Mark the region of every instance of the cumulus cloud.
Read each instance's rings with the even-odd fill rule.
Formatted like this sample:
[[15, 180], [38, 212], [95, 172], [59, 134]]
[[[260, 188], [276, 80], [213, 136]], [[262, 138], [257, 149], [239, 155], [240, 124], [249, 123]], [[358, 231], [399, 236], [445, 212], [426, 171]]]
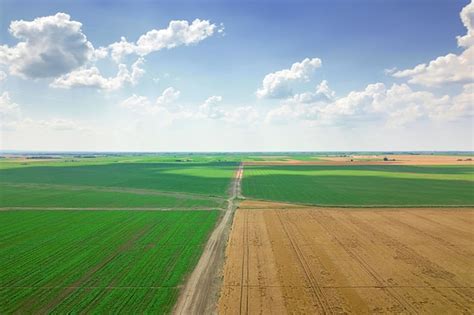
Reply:
[[1, 71], [0, 72], [0, 82], [6, 79], [7, 76], [5, 72]]
[[163, 121], [171, 122], [178, 119], [201, 120], [210, 120], [223, 121], [235, 125], [249, 125], [255, 123], [259, 115], [258, 111], [252, 106], [245, 106], [231, 107], [222, 105], [222, 97], [217, 95], [208, 97], [202, 104], [194, 107], [173, 105], [181, 93], [175, 89], [171, 87], [164, 90], [154, 103], [147, 97], [135, 95], [135, 94], [121, 102], [120, 106], [141, 115], [160, 116]]
[[121, 107], [128, 109], [141, 114], [154, 114], [161, 113], [174, 110], [168, 107], [180, 97], [180, 91], [172, 87], [167, 87], [162, 93], [156, 100], [154, 103], [150, 101], [148, 97], [143, 96], [139, 96], [134, 94], [120, 103]]
[[466, 84], [461, 94], [452, 97], [448, 95], [438, 96], [428, 91], [416, 91], [406, 84], [394, 84], [388, 88], [382, 83], [370, 84], [362, 91], [352, 91], [345, 96], [330, 101], [309, 103], [301, 102], [287, 102], [268, 112], [265, 119], [266, 123], [284, 123], [294, 120], [305, 120], [323, 124], [343, 124], [348, 125], [365, 122], [370, 120], [384, 121], [387, 127], [399, 127], [416, 121], [420, 119], [429, 119], [439, 121], [444, 121], [472, 117], [474, 108], [473, 98], [474, 94], [473, 90], [474, 84]]
[[164, 106], [169, 104], [175, 101], [179, 98], [180, 94], [180, 91], [172, 87], [168, 87], [163, 91], [162, 95], [161, 95], [157, 98], [156, 103], [159, 106]]
[[199, 106], [199, 113], [205, 117], [208, 118], [215, 119], [222, 118], [225, 114], [225, 112], [221, 109], [220, 104], [222, 101], [222, 97], [220, 96], [212, 96], [207, 99], [206, 99], [204, 103]]
[[463, 36], [458, 36], [457, 38], [459, 47], [460, 46], [465, 47], [469, 47], [474, 45], [474, 1], [471, 1], [471, 3], [464, 7], [461, 12], [460, 15], [462, 21], [467, 30], [467, 34]]
[[131, 54], [137, 54], [140, 56], [145, 56], [152, 52], [158, 51], [164, 49], [170, 49], [178, 46], [195, 44], [213, 35], [217, 29], [219, 33], [222, 29], [222, 26], [219, 28], [214, 24], [207, 20], [196, 19], [191, 23], [185, 20], [174, 20], [170, 22], [167, 28], [158, 30], [154, 29], [140, 36], [136, 43], [128, 42], [126, 38], [122, 37], [120, 41], [109, 45], [112, 57], [115, 61], [120, 62], [123, 56]]
[[407, 78], [409, 83], [423, 85], [429, 87], [439, 86], [448, 83], [463, 83], [474, 81], [474, 2], [472, 2], [462, 9], [460, 16], [463, 23], [467, 30], [466, 36], [457, 36], [458, 45], [466, 49], [459, 55], [452, 53], [437, 58], [427, 63], [419, 64], [413, 68], [394, 72], [392, 75], [397, 78]]
[[437, 86], [448, 83], [461, 83], [471, 81], [474, 79], [474, 46], [472, 46], [459, 55], [451, 53], [447, 55], [438, 57], [427, 64], [420, 64], [413, 68], [395, 72], [393, 76], [397, 78], [408, 78], [408, 83], [418, 84], [430, 87]]
[[[191, 22], [185, 21], [171, 21], [166, 29], [154, 29], [140, 36], [136, 42], [128, 42], [124, 36], [120, 41], [107, 46], [95, 49], [82, 30], [82, 24], [74, 20], [67, 13], [58, 13], [50, 16], [39, 17], [31, 21], [20, 20], [11, 22], [9, 32], [19, 41], [15, 46], [0, 45], [0, 64], [4, 64], [12, 75], [16, 75], [26, 78], [55, 78], [50, 86], [58, 88], [89, 87], [106, 90], [115, 90], [120, 88], [126, 83], [136, 84], [137, 80], [143, 75], [144, 70], [140, 67], [144, 61], [142, 57], [152, 52], [164, 49], [169, 49], [182, 45], [192, 45], [201, 41], [217, 32], [221, 34], [223, 26], [218, 26], [207, 20], [197, 19]], [[114, 77], [103, 77], [95, 62], [109, 56], [118, 63], [118, 74]], [[127, 66], [121, 62], [122, 56], [136, 53], [140, 57], [135, 64]]]
[[77, 87], [84, 87], [93, 88], [101, 90], [117, 90], [124, 86], [124, 84], [129, 83], [133, 85], [137, 84], [139, 79], [146, 71], [141, 67], [145, 61], [140, 57], [136, 62], [131, 65], [131, 72], [125, 64], [119, 64], [119, 69], [115, 77], [103, 77], [99, 69], [95, 67], [78, 69], [67, 74], [60, 76], [51, 83], [51, 87], [58, 88], [63, 88], [67, 89]]
[[295, 102], [306, 103], [310, 103], [318, 101], [329, 101], [334, 99], [335, 97], [335, 93], [329, 86], [327, 80], [323, 80], [320, 84], [316, 86], [316, 91], [314, 92], [307, 92], [296, 94], [292, 97]]
[[263, 80], [262, 86], [256, 93], [258, 98], [285, 98], [293, 95], [289, 82], [296, 81], [307, 80], [313, 71], [321, 66], [322, 62], [319, 58], [313, 58], [311, 59], [307, 58], [302, 61], [294, 63], [289, 69], [285, 69], [267, 74]]
[[28, 21], [20, 20], [11, 22], [9, 30], [12, 35], [20, 41], [17, 45], [10, 47], [6, 45], [0, 46], [0, 62], [7, 65], [11, 74], [17, 75], [30, 78], [40, 78], [55, 77], [69, 72], [84, 65], [89, 60], [94, 57], [95, 53], [94, 47], [87, 39], [81, 29], [82, 25], [80, 22], [71, 20], [69, 15], [64, 13], [57, 13], [56, 15], [36, 18], [32, 21]]
[[207, 119], [217, 120], [221, 120], [234, 125], [244, 125], [248, 126], [256, 122], [259, 117], [259, 113], [254, 107], [250, 106], [226, 107], [222, 106], [222, 96], [211, 96], [202, 104], [198, 107], [198, 111], [196, 115], [192, 115], [195, 117]]
[[453, 97], [449, 102], [447, 106], [435, 106], [431, 108], [430, 117], [435, 120], [452, 120], [450, 121], [456, 120], [460, 118], [472, 118], [474, 115], [474, 83], [469, 83], [464, 85], [461, 93]]

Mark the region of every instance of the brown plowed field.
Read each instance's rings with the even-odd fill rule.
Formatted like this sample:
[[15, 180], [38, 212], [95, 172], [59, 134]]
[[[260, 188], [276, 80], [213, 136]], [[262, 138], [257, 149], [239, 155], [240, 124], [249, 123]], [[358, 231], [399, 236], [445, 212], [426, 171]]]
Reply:
[[474, 209], [388, 209], [284, 208], [278, 203], [273, 211], [262, 202], [244, 201], [236, 213], [228, 246], [224, 274], [224, 282], [219, 303], [220, 314], [347, 313], [474, 313]]
[[[243, 163], [246, 165], [474, 165], [473, 156], [453, 156], [431, 155], [382, 155], [374, 156], [359, 156], [337, 157], [322, 157], [318, 160], [313, 161], [309, 160], [296, 160], [274, 161], [270, 160], [266, 161], [251, 161]], [[390, 159], [390, 161], [383, 161], [384, 156]]]

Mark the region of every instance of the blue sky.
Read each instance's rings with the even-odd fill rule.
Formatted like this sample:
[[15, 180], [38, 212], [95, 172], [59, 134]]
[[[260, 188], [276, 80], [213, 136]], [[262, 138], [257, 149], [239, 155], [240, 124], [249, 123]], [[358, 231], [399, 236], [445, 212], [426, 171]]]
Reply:
[[[0, 46], [0, 69], [5, 77], [0, 83], [3, 111], [0, 149], [173, 151], [304, 150], [473, 150], [473, 86], [470, 21], [474, 10], [468, 1], [443, 0], [425, 1], [339, 1], [251, 1], [247, 2], [215, 1], [86, 1], [76, 2], [54, 1], [0, 1]], [[54, 16], [59, 12], [67, 14], [68, 20], [82, 23], [78, 33], [97, 50], [102, 46], [107, 55], [100, 58], [80, 57], [63, 72], [53, 74], [43, 71], [40, 77], [25, 74], [21, 67], [57, 67], [54, 61], [38, 64], [38, 57], [62, 51], [57, 63], [70, 61], [68, 37], [60, 41], [49, 31], [38, 32], [40, 25], [32, 20], [51, 17], [45, 21], [52, 29], [59, 19]], [[190, 37], [172, 39], [177, 47], [158, 49], [145, 54], [137, 48], [135, 52], [123, 55], [120, 61], [113, 60], [110, 46], [124, 36], [131, 45], [139, 46], [137, 40], [149, 31], [166, 29], [171, 21], [188, 21], [188, 25], [200, 18], [200, 26], [212, 31], [189, 44]], [[132, 72], [132, 66], [141, 57], [141, 74], [114, 87], [84, 81], [84, 73], [95, 67], [103, 78], [115, 77], [120, 63]], [[31, 63], [27, 65], [17, 57], [21, 52], [17, 45], [26, 39], [14, 36], [9, 30], [10, 23], [17, 20], [29, 21], [28, 36], [44, 44], [35, 47]], [[301, 65], [303, 72], [290, 71], [293, 64]], [[426, 64], [426, 69], [402, 72]], [[459, 15], [464, 7], [467, 23]], [[429, 67], [430, 63], [440, 57], [446, 57]], [[69, 22], [58, 32], [64, 35]], [[68, 79], [55, 84], [61, 76]], [[456, 36], [466, 36], [466, 40], [458, 40]], [[169, 88], [167, 96], [157, 100]], [[268, 75], [268, 84], [265, 88], [264, 78]], [[163, 44], [154, 41], [155, 48]]]

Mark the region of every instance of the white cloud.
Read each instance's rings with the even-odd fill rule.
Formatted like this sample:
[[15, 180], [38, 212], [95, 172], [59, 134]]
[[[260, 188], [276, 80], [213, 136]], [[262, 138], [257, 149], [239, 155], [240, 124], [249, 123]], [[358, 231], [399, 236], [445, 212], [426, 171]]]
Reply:
[[192, 117], [217, 120], [221, 120], [234, 125], [248, 126], [256, 122], [259, 117], [259, 113], [254, 107], [250, 106], [227, 107], [222, 106], [222, 96], [211, 96], [202, 104], [198, 108], [198, 112]]
[[77, 68], [82, 66], [95, 56], [94, 48], [81, 31], [82, 23], [71, 20], [69, 15], [64, 13], [57, 13], [56, 15], [36, 18], [32, 21], [28, 21], [20, 20], [11, 22], [9, 30], [12, 35], [19, 40], [18, 44], [12, 47], [6, 45], [0, 46], [0, 62], [7, 65], [11, 74], [32, 78], [36, 78], [55, 77], [69, 72]]
[[435, 120], [442, 121], [448, 120], [452, 121], [461, 118], [472, 118], [474, 115], [474, 83], [470, 83], [464, 85], [461, 93], [457, 95], [450, 99], [448, 105], [444, 106], [436, 106], [431, 108], [430, 117]]
[[139, 96], [135, 94], [133, 94], [133, 95], [126, 99], [121, 102], [120, 105], [121, 107], [129, 109], [134, 111], [141, 112], [145, 111], [149, 108], [153, 106], [152, 105], [148, 98], [144, 96]]
[[368, 121], [382, 121], [389, 127], [399, 127], [416, 121], [420, 119], [428, 119], [438, 121], [445, 121], [471, 117], [474, 110], [474, 84], [465, 85], [462, 93], [453, 97], [448, 95], [438, 96], [428, 91], [415, 91], [406, 84], [393, 84], [389, 89], [382, 83], [369, 84], [363, 91], [352, 91], [345, 96], [326, 102], [317, 101], [312, 103], [302, 102], [297, 102], [293, 99], [268, 112], [265, 119], [266, 123], [285, 123], [298, 120], [315, 122], [324, 125], [343, 125], [364, 124]]
[[195, 44], [213, 35], [216, 30], [220, 33], [222, 26], [218, 29], [216, 25], [207, 20], [196, 19], [191, 23], [185, 20], [174, 20], [170, 22], [167, 28], [158, 30], [154, 29], [140, 36], [136, 43], [128, 42], [126, 38], [122, 37], [120, 41], [109, 45], [112, 57], [118, 63], [123, 56], [135, 53], [141, 56], [145, 56], [150, 53], [164, 49], [170, 49], [178, 46]]
[[1, 129], [11, 129], [15, 127], [22, 118], [22, 113], [20, 108], [18, 104], [14, 103], [11, 99], [9, 93], [5, 91], [0, 96], [0, 123]]
[[327, 80], [323, 80], [320, 84], [316, 86], [316, 92], [304, 92], [299, 94], [295, 94], [292, 99], [293, 101], [301, 103], [310, 103], [318, 101], [326, 102], [335, 99], [335, 93], [329, 86]]
[[471, 1], [471, 3], [464, 7], [461, 12], [460, 15], [462, 21], [467, 30], [467, 34], [463, 36], [458, 36], [457, 38], [459, 47], [460, 46], [465, 47], [469, 47], [474, 45], [474, 1]]
[[125, 83], [129, 83], [133, 85], [137, 84], [139, 79], [146, 71], [141, 67], [144, 62], [143, 58], [139, 58], [136, 62], [132, 64], [130, 72], [125, 64], [119, 64], [119, 69], [116, 76], [107, 78], [102, 76], [102, 75], [97, 67], [85, 68], [73, 71], [67, 74], [60, 76], [51, 83], [51, 86], [55, 88], [67, 88], [82, 87], [95, 88], [101, 90], [117, 90], [124, 86]]
[[170, 105], [178, 99], [180, 95], [180, 91], [172, 87], [167, 87], [157, 99], [153, 104], [147, 97], [143, 96], [139, 96], [134, 94], [120, 103], [120, 107], [126, 108], [140, 114], [146, 115], [149, 114], [155, 115], [159, 113], [168, 112], [172, 111], [173, 109], [169, 107]]
[[451, 53], [447, 55], [439, 57], [431, 61], [427, 64], [422, 64], [418, 65], [414, 68], [395, 72], [393, 76], [397, 78], [409, 78], [408, 83], [418, 84], [430, 87], [437, 86], [448, 83], [462, 83], [474, 80], [474, 46], [467, 49], [459, 55]]
[[180, 94], [180, 91], [172, 87], [169, 87], [163, 91], [162, 95], [159, 96], [156, 101], [157, 106], [164, 106], [169, 104], [175, 101], [179, 98]]
[[384, 69], [384, 74], [388, 75], [392, 75], [393, 73], [397, 72], [397, 67], [394, 67], [390, 68]]
[[457, 36], [458, 45], [466, 49], [459, 55], [452, 53], [437, 58], [427, 63], [419, 64], [413, 68], [394, 72], [392, 75], [397, 78], [408, 78], [408, 83], [423, 85], [429, 87], [440, 86], [447, 83], [465, 83], [474, 81], [474, 2], [470, 2], [461, 12], [460, 16], [467, 31], [466, 36]]
[[247, 126], [256, 122], [259, 115], [258, 111], [253, 106], [242, 106], [236, 107], [222, 106], [222, 96], [212, 96], [208, 98], [200, 105], [193, 108], [178, 105], [172, 106], [181, 93], [175, 89], [171, 87], [164, 90], [161, 96], [157, 98], [156, 102], [151, 102], [147, 97], [135, 95], [135, 94], [121, 102], [120, 106], [142, 115], [159, 116], [161, 121], [169, 123], [177, 119], [200, 120], [210, 120], [223, 121], [235, 125], [243, 125]]
[[5, 72], [1, 71], [0, 72], [0, 82], [6, 79], [7, 75]]
[[207, 99], [206, 99], [204, 103], [199, 106], [199, 110], [198, 110], [201, 115], [207, 118], [216, 119], [224, 117], [225, 113], [221, 108], [219, 104], [223, 101], [221, 96], [212, 96]]
[[289, 84], [290, 82], [295, 81], [307, 80], [312, 72], [317, 68], [321, 67], [322, 61], [318, 58], [313, 58], [311, 59], [307, 58], [302, 61], [294, 63], [291, 68], [282, 70], [267, 74], [263, 80], [262, 87], [255, 92], [259, 98], [285, 98], [291, 96], [293, 93]]

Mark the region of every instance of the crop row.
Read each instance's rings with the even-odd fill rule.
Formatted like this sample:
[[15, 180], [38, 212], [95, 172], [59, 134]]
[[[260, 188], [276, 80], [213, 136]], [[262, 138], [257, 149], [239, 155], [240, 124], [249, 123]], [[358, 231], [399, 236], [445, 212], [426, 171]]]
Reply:
[[395, 166], [359, 167], [343, 166], [339, 167], [327, 166], [247, 166], [244, 173], [243, 186], [243, 194], [248, 197], [262, 199], [289, 202], [296, 202], [321, 205], [358, 205], [362, 206], [377, 205], [470, 205], [474, 205], [474, 167], [403, 167]]
[[118, 211], [111, 212], [97, 211], [13, 211], [0, 213], [5, 229], [0, 230], [0, 313], [49, 311], [54, 312], [75, 312], [84, 311], [99, 312], [113, 305], [119, 310], [166, 311], [172, 307], [177, 294], [177, 287], [196, 262], [209, 232], [214, 225], [218, 215], [217, 211], [172, 212]]

